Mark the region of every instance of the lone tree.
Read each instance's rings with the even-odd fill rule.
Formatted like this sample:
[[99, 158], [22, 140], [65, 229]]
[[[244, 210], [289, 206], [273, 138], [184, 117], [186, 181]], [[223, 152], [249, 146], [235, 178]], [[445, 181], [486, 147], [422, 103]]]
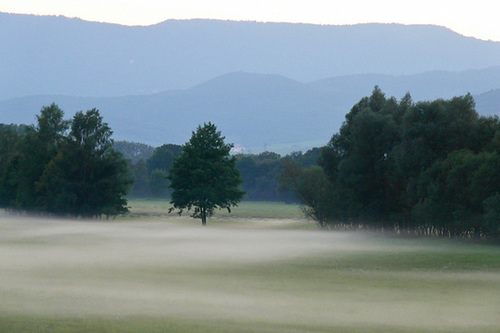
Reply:
[[210, 123], [199, 126], [187, 143], [183, 145], [181, 154], [174, 162], [168, 178], [171, 182], [169, 188], [173, 189], [171, 200], [173, 207], [169, 210], [178, 209], [181, 215], [184, 209], [190, 210], [194, 208], [192, 217], [202, 219], [202, 225], [206, 227], [206, 219], [213, 214], [215, 208], [226, 209], [231, 213], [231, 206], [236, 206], [245, 193], [239, 189], [242, 179], [239, 172], [236, 168], [236, 157], [229, 155], [233, 144], [226, 144], [223, 137], [214, 124]]

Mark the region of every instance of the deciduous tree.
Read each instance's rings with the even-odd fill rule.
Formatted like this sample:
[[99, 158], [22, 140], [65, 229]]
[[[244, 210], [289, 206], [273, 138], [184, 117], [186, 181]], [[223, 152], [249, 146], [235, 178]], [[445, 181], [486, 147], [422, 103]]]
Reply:
[[215, 209], [226, 209], [230, 212], [232, 206], [236, 206], [245, 193], [238, 188], [242, 181], [239, 172], [236, 168], [236, 157], [229, 155], [233, 144], [226, 144], [223, 137], [214, 124], [209, 122], [197, 128], [188, 142], [182, 148], [181, 154], [174, 162], [169, 174], [170, 186], [173, 190], [171, 199], [172, 209], [178, 209], [181, 214], [184, 209], [193, 210], [192, 217], [202, 219], [202, 226], [206, 225], [207, 217], [211, 216]]
[[71, 124], [71, 131], [55, 157], [48, 163], [40, 180], [37, 184], [37, 189], [40, 194], [38, 206], [43, 211], [57, 214], [86, 217], [112, 216], [127, 212], [127, 202], [125, 197], [133, 180], [129, 173], [127, 163], [122, 154], [112, 149], [111, 130], [108, 125], [104, 122], [97, 109], [92, 109], [85, 113], [81, 112], [76, 113]]

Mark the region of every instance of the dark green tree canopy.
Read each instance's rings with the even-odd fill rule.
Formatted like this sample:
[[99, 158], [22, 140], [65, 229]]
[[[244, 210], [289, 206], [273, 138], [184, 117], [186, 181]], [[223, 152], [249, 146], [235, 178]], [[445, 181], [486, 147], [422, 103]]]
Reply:
[[59, 214], [65, 214], [77, 217], [95, 217], [121, 214], [128, 211], [125, 197], [132, 182], [126, 161], [120, 153], [112, 149], [113, 143], [111, 138], [112, 132], [108, 125], [104, 122], [97, 109], [92, 109], [85, 113], [81, 112], [76, 113], [71, 124], [71, 131], [55, 158], [48, 164], [40, 180], [37, 184], [37, 188], [40, 193], [39, 206], [43, 211]]
[[236, 157], [229, 155], [233, 144], [226, 144], [223, 137], [214, 124], [209, 122], [197, 128], [188, 142], [182, 148], [181, 154], [174, 162], [168, 178], [171, 182], [169, 187], [173, 190], [171, 200], [174, 209], [179, 209], [180, 213], [185, 209], [189, 210], [193, 209], [192, 217], [202, 219], [202, 225], [206, 225], [206, 219], [213, 214], [215, 209], [226, 209], [230, 211], [231, 206], [236, 206], [245, 193], [239, 189], [242, 180], [239, 172], [236, 168]]
[[108, 125], [104, 122], [97, 109], [90, 110], [85, 113], [77, 112], [71, 121], [63, 120], [64, 112], [55, 104], [43, 108], [37, 118], [37, 125], [27, 127], [20, 131], [16, 131], [12, 128], [0, 129], [0, 206], [7, 209], [38, 212], [77, 217], [88, 217], [113, 216], [127, 211], [127, 202], [125, 197], [131, 184], [127, 163], [121, 154], [112, 149], [113, 142], [111, 138], [112, 132]]
[[182, 150], [182, 146], [173, 144], [165, 144], [161, 146], [156, 148], [155, 148], [153, 152], [151, 157], [147, 160], [146, 164], [150, 173], [157, 169], [162, 170], [166, 172], [170, 169], [172, 165], [174, 160], [178, 157]]
[[22, 139], [18, 131], [18, 127], [14, 125], [8, 125], [0, 124], [0, 201], [0, 208], [6, 208], [14, 206], [16, 198], [15, 176], [18, 165], [19, 158], [18, 153]]
[[37, 210], [37, 201], [39, 197], [35, 184], [40, 178], [49, 162], [56, 156], [61, 144], [65, 139], [69, 126], [69, 122], [64, 120], [64, 113], [54, 102], [50, 106], [41, 108], [40, 115], [37, 115], [37, 126], [28, 126], [22, 138], [16, 157], [13, 161], [16, 171], [12, 176], [11, 182], [15, 183], [15, 189], [16, 193], [12, 208], [29, 211]]
[[134, 164], [138, 162], [142, 159], [145, 162], [152, 156], [155, 149], [154, 147], [147, 144], [135, 142], [125, 141], [114, 141], [113, 149], [114, 149], [122, 153], [126, 159], [132, 161], [130, 162]]
[[295, 195], [306, 207], [306, 211], [323, 227], [347, 225], [357, 228], [371, 228], [438, 235], [500, 235], [500, 177], [500, 144], [500, 123], [498, 117], [480, 117], [476, 111], [473, 98], [470, 94], [446, 100], [440, 99], [432, 101], [413, 103], [408, 93], [400, 101], [388, 97], [376, 86], [371, 96], [365, 97], [352, 107], [338, 133], [334, 134], [328, 145], [322, 148], [318, 161], [324, 172], [324, 177], [316, 170], [301, 170], [291, 166], [284, 168], [283, 181], [294, 190]]
[[[243, 181], [241, 188], [245, 193], [244, 200], [257, 201], [279, 201], [292, 202], [296, 200], [289, 190], [281, 191], [278, 183], [283, 161], [294, 161], [304, 166], [311, 167], [317, 165], [317, 159], [320, 154], [321, 148], [314, 148], [304, 153], [300, 152], [294, 152], [284, 156], [271, 152], [263, 152], [259, 154], [236, 154], [236, 167], [240, 172]], [[182, 145], [165, 144], [156, 148], [139, 143], [120, 141], [114, 143], [114, 149], [122, 152], [129, 164], [130, 169], [134, 177], [135, 182], [129, 195], [133, 197], [150, 198], [170, 198], [172, 190], [168, 188], [170, 182], [166, 178], [174, 160], [178, 157], [182, 150]]]

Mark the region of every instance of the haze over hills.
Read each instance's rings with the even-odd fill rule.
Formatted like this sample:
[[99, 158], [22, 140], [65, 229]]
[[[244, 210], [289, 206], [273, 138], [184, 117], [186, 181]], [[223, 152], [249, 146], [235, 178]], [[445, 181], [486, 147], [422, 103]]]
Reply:
[[6, 14], [0, 13], [0, 100], [31, 95], [54, 94], [77, 96], [118, 96], [134, 94], [148, 94], [175, 89], [185, 89], [224, 74], [241, 71], [255, 73], [281, 75], [304, 83], [331, 77], [368, 73], [406, 75], [435, 70], [460, 71], [500, 66], [500, 43], [465, 37], [443, 27], [423, 25], [371, 24], [344, 26], [327, 26], [304, 24], [266, 23], [201, 20], [170, 20], [156, 25], [144, 27], [131, 27], [58, 17]]
[[480, 110], [481, 114], [490, 115], [500, 116], [500, 89], [494, 89], [487, 92], [481, 94], [475, 97], [476, 105], [476, 110]]
[[166, 143], [182, 144], [189, 139], [191, 133], [201, 122], [214, 121], [230, 142], [243, 145], [251, 152], [259, 152], [266, 149], [282, 153], [307, 149], [325, 144], [342, 123], [344, 116], [359, 99], [370, 94], [377, 83], [388, 96], [394, 96], [399, 99], [408, 91], [415, 101], [445, 98], [472, 93], [476, 99], [478, 112], [485, 115], [500, 115], [500, 89], [492, 91], [490, 87], [500, 87], [500, 66], [482, 70], [474, 70], [455, 73], [440, 71], [406, 76], [376, 75], [356, 75], [339, 77], [307, 83], [303, 83], [276, 75], [264, 75], [238, 72], [224, 75], [188, 89], [169, 91], [157, 94], [116, 97], [72, 97], [60, 95], [45, 95], [12, 99], [0, 102], [0, 123], [33, 123], [41, 106], [56, 102], [70, 116], [77, 111], [97, 107], [115, 132], [115, 139], [143, 142], [157, 146]]
[[500, 43], [465, 37], [443, 27], [419, 25], [373, 24], [342, 26], [202, 20], [167, 21], [153, 26], [131, 27], [58, 17], [6, 14], [0, 13], [0, 123], [33, 123], [41, 107], [56, 101], [70, 118], [76, 111], [97, 107], [115, 132], [115, 139], [143, 142], [157, 146], [166, 143], [184, 143], [200, 123], [214, 121], [230, 142], [242, 145], [253, 153], [267, 149], [279, 152], [302, 150], [325, 144], [342, 123], [344, 116], [359, 99], [370, 94], [376, 84], [389, 96], [401, 97], [409, 91], [415, 101], [451, 97], [469, 92], [476, 96], [478, 111], [484, 114], [500, 114]]

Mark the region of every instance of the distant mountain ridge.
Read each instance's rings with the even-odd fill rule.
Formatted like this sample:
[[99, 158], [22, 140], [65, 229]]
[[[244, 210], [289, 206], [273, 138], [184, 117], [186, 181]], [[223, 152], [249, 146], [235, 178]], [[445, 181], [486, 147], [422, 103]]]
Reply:
[[444, 71], [431, 71], [410, 75], [398, 75], [366, 74], [342, 76], [320, 80], [311, 83], [311, 85], [317, 88], [330, 89], [336, 91], [342, 90], [344, 94], [349, 94], [349, 91], [353, 91], [354, 97], [362, 90], [366, 91], [373, 88], [374, 85], [380, 85], [388, 95], [401, 97], [409, 91], [415, 100], [430, 100], [438, 98], [449, 98], [458, 95], [469, 93], [477, 95], [495, 88], [500, 88], [500, 66], [496, 66], [477, 70], [469, 70], [456, 72]]
[[465, 37], [443, 27], [424, 25], [372, 24], [342, 26], [329, 26], [302, 24], [242, 22], [205, 20], [170, 20], [156, 25], [144, 27], [132, 27], [86, 21], [61, 17], [22, 15], [0, 13], [0, 100], [31, 95], [57, 94], [73, 96], [115, 96], [144, 94], [177, 89], [185, 89], [227, 73], [244, 72], [281, 75], [302, 82], [310, 82], [325, 78], [367, 73], [406, 75], [437, 70], [458, 71], [500, 66], [500, 43]]
[[142, 142], [156, 146], [166, 143], [182, 144], [188, 140], [193, 130], [200, 124], [207, 121], [214, 122], [230, 142], [242, 145], [250, 152], [258, 152], [266, 149], [282, 153], [324, 145], [338, 129], [351, 107], [363, 97], [370, 94], [376, 84], [389, 96], [394, 96], [399, 99], [409, 91], [415, 101], [445, 98], [472, 93], [476, 99], [478, 112], [485, 115], [500, 115], [500, 66], [482, 70], [473, 70], [455, 73], [438, 71], [414, 75], [397, 76], [385, 75], [356, 75], [339, 77], [307, 83], [303, 83], [278, 75], [265, 75], [240, 72], [223, 75], [188, 89], [169, 91], [155, 94], [114, 97], [72, 97], [60, 95], [33, 96], [0, 101], [0, 123], [34, 123], [36, 115], [42, 106], [55, 102], [70, 116], [77, 111], [97, 107], [115, 132], [114, 139]]
[[500, 117], [500, 89], [493, 89], [479, 95], [475, 96], [476, 106], [476, 110], [480, 110], [481, 114], [490, 115], [495, 115]]

